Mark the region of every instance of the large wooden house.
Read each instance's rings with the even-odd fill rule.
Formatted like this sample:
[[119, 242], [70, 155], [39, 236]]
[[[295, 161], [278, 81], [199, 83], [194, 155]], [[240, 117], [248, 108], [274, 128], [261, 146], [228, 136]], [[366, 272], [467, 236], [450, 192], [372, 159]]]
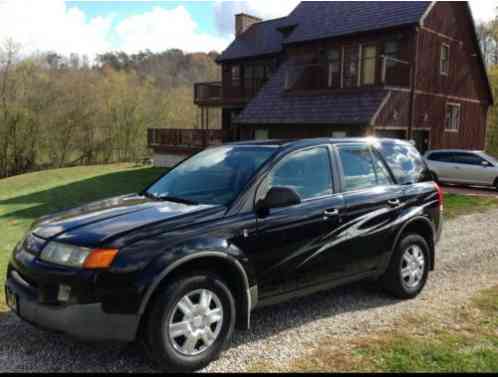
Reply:
[[[277, 138], [336, 137], [374, 135], [414, 140], [420, 150], [440, 148], [484, 149], [487, 113], [493, 99], [468, 2], [362, 1], [349, 2], [331, 1], [327, 2], [301, 2], [287, 17], [265, 21], [246, 14], [236, 14], [236, 38], [217, 60], [222, 69], [221, 82], [194, 84], [194, 103], [200, 107], [202, 123], [197, 142], [190, 143], [194, 149], [224, 141]], [[178, 152], [182, 132], [167, 129], [149, 131], [149, 144], [159, 153], [169, 153], [173, 144]], [[208, 111], [214, 108], [222, 108], [222, 124], [219, 131], [206, 123]]]

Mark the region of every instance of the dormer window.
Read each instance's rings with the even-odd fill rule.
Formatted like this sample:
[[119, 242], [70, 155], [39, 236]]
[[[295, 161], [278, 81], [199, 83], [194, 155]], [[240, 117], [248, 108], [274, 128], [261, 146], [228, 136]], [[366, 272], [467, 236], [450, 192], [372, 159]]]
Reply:
[[440, 60], [440, 74], [446, 76], [448, 76], [449, 72], [449, 64], [450, 50], [450, 46], [447, 44], [442, 43], [441, 47]]

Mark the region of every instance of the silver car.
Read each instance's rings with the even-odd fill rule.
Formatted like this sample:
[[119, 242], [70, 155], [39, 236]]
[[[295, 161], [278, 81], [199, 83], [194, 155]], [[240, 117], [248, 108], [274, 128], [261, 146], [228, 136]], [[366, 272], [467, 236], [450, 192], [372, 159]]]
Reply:
[[424, 157], [427, 163], [435, 181], [453, 183], [458, 183], [470, 185], [489, 186], [494, 186], [498, 191], [498, 161], [493, 157], [481, 151], [455, 150], [433, 150], [427, 152]]

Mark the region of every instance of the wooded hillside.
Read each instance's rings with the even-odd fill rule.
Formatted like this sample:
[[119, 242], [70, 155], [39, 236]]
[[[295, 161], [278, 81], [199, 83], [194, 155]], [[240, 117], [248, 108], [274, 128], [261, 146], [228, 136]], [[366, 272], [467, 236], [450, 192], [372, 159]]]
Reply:
[[193, 82], [219, 79], [218, 68], [214, 61], [217, 53], [205, 53], [186, 54], [179, 50], [170, 50], [157, 54], [147, 51], [132, 55], [121, 53], [109, 53], [98, 56], [95, 62], [90, 63], [88, 59], [74, 54], [66, 58], [54, 53], [47, 53], [28, 56], [22, 55], [21, 47], [10, 40], [0, 47], [0, 178], [38, 169], [76, 165], [140, 160], [148, 156], [146, 145], [146, 128], [197, 128], [197, 110], [192, 101]]

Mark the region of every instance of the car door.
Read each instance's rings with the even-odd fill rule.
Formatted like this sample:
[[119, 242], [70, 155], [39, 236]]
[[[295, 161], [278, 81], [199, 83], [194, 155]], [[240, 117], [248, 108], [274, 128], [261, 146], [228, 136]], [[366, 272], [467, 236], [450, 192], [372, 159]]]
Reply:
[[428, 155], [426, 159], [430, 169], [437, 175], [439, 180], [445, 182], [451, 182], [454, 178], [454, 174], [456, 169], [453, 163], [453, 154], [450, 152], [433, 152]]
[[333, 275], [335, 267], [329, 265], [326, 256], [333, 248], [335, 236], [334, 232], [340, 224], [340, 214], [344, 207], [344, 201], [341, 195], [334, 193], [334, 181], [329, 146], [319, 146], [290, 153], [277, 163], [263, 180], [257, 191], [256, 202], [264, 198], [272, 187], [289, 187], [297, 192], [301, 200], [300, 204], [284, 208], [270, 209], [268, 214], [260, 215], [257, 220], [257, 234], [255, 243], [251, 247], [251, 258], [255, 265], [259, 294], [262, 299], [285, 293], [304, 286], [317, 284], [329, 280]]
[[492, 185], [496, 178], [496, 174], [491, 164], [481, 157], [474, 153], [468, 152], [458, 152], [453, 154], [453, 159], [455, 167], [455, 175], [456, 181], [463, 183], [471, 184]]
[[342, 215], [342, 227], [341, 236], [345, 239], [344, 244], [345, 253], [341, 262], [344, 272], [351, 276], [366, 273], [375, 269], [382, 261], [391, 248], [391, 244], [395, 231], [395, 224], [402, 206], [403, 194], [402, 186], [395, 184], [384, 162], [376, 150], [367, 144], [347, 144], [337, 146], [337, 154], [341, 172], [341, 190], [343, 194], [346, 207]]

